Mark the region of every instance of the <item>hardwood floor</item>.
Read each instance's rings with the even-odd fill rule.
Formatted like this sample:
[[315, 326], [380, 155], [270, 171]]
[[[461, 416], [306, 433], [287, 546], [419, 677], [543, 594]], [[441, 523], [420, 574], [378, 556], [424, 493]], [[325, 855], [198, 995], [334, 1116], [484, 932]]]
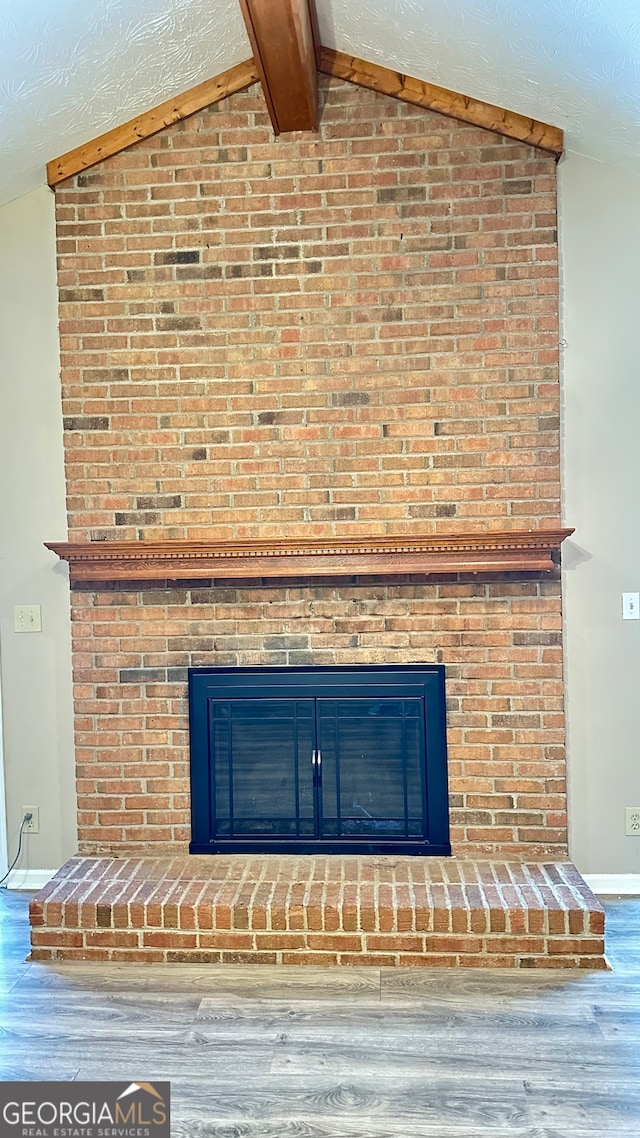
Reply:
[[575, 974], [445, 970], [172, 965], [25, 964], [28, 948], [27, 895], [0, 891], [0, 1079], [170, 1079], [172, 1086], [172, 1135], [176, 1138], [493, 1138], [613, 1138], [640, 1135], [640, 898], [607, 901], [607, 952], [613, 972]]

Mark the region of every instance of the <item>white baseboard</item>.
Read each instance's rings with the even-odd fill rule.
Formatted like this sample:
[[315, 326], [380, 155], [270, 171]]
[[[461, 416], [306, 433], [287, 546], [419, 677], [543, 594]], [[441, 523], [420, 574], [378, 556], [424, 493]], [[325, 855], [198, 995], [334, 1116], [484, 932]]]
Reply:
[[33, 891], [38, 891], [44, 887], [57, 872], [57, 869], [24, 869], [16, 868], [10, 875], [4, 887], [10, 890]]
[[640, 896], [640, 874], [630, 873], [621, 873], [617, 874], [583, 874], [584, 880], [596, 895], [605, 896], [615, 895], [622, 896]]

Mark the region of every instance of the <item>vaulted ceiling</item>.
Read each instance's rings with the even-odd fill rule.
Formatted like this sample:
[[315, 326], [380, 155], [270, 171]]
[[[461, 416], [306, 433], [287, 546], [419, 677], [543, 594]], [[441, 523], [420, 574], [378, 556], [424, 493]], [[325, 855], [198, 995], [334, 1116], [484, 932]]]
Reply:
[[[316, 0], [322, 44], [565, 128], [566, 147], [640, 173], [640, 6], [637, 0], [368, 0], [367, 4], [344, 0]], [[3, 0], [0, 22], [0, 204], [44, 183], [46, 161], [252, 55], [238, 0]]]

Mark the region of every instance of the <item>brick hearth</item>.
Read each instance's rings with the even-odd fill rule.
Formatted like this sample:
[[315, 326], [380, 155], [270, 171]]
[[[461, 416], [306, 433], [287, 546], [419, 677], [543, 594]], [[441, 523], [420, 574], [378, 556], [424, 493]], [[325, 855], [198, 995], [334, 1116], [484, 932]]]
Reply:
[[382, 966], [435, 966], [605, 969], [603, 934], [605, 914], [572, 863], [524, 864], [395, 857], [232, 856], [72, 858], [31, 904], [32, 960], [94, 960]]

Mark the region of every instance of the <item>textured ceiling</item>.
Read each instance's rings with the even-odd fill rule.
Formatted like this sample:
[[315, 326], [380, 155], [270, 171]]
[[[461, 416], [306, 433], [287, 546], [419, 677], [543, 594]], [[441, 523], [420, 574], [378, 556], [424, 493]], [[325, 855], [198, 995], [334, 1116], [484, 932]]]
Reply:
[[0, 197], [0, 203], [43, 184], [47, 161], [154, 105], [252, 56], [237, 0], [0, 0]]
[[324, 41], [335, 40], [329, 44], [431, 81], [566, 129], [566, 147], [640, 171], [640, 0], [369, 0], [366, 11], [346, 0], [318, 0]]
[[[567, 148], [640, 172], [640, 0], [369, 0], [367, 5], [350, 0], [317, 0], [322, 43], [565, 128]], [[0, 204], [43, 183], [45, 161], [251, 55], [237, 0], [2, 0], [0, 31]]]

